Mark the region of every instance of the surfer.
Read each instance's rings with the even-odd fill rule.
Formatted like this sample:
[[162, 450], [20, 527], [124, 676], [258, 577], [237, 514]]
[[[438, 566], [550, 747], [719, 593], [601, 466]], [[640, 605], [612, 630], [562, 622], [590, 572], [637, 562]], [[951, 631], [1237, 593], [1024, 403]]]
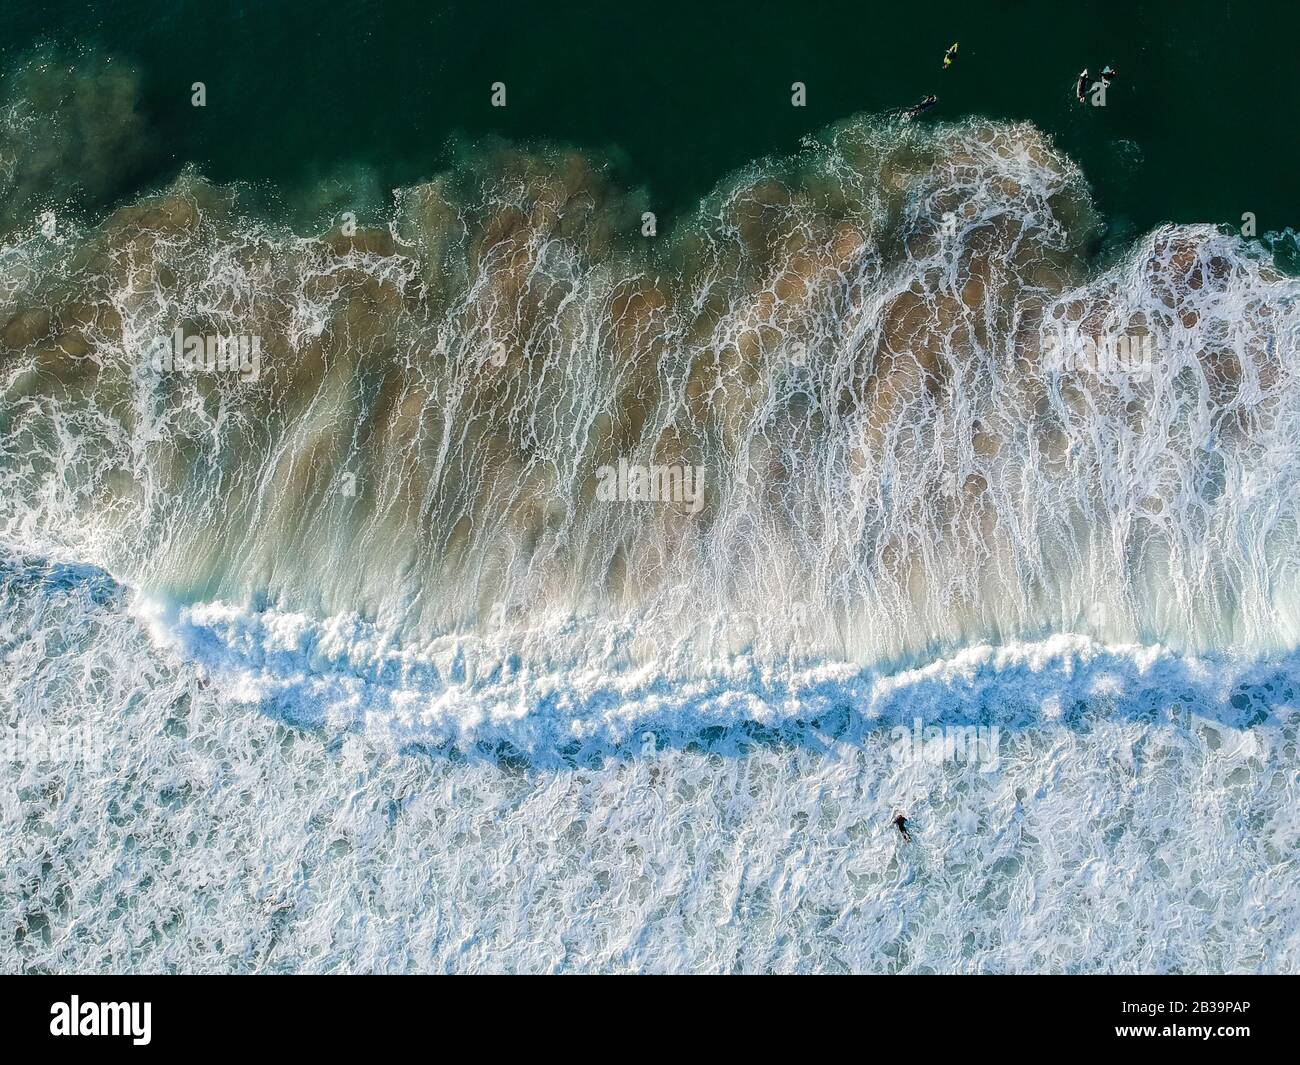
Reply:
[[1086, 67], [1079, 75], [1076, 86], [1076, 96], [1079, 103], [1084, 103], [1086, 99], [1086, 94], [1090, 75], [1088, 69]]
[[946, 52], [943, 61], [943, 69], [948, 69], [952, 64], [956, 57], [958, 50], [959, 42], [954, 42]]
[[1103, 83], [1108, 86], [1117, 75], [1117, 73], [1113, 67], [1108, 64], [1103, 69], [1100, 76]]
[[897, 827], [904, 841], [909, 844], [913, 841], [907, 827], [907, 817], [901, 813], [896, 815], [892, 822], [893, 825]]
[[910, 119], [914, 119], [918, 117], [930, 108], [937, 104], [938, 100], [936, 95], [931, 94], [925, 97], [905, 113], [905, 118]]

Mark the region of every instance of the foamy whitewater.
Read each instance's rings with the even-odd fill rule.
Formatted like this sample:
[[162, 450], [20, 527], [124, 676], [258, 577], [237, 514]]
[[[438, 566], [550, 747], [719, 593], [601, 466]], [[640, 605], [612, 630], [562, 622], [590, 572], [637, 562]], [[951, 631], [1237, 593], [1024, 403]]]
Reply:
[[[694, 215], [643, 237], [647, 202], [615, 185], [599, 159], [554, 149], [465, 148], [446, 174], [397, 194], [387, 225], [298, 233], [195, 174], [108, 215], [62, 211], [45, 172], [6, 147], [25, 112], [13, 106], [0, 163], [11, 203], [47, 200], [7, 221], [0, 262], [0, 699], [7, 750], [0, 774], [0, 951], [5, 971], [1294, 971], [1300, 958], [1300, 778], [1295, 757], [1300, 666], [1300, 287], [1257, 246], [1208, 226], [1163, 227], [1101, 258], [1085, 178], [1033, 127], [981, 123], [933, 127], [857, 118], [789, 158], [763, 160], [724, 181]], [[178, 358], [190, 337], [243, 352], [241, 364]], [[889, 822], [901, 810], [914, 828], [908, 847]]]

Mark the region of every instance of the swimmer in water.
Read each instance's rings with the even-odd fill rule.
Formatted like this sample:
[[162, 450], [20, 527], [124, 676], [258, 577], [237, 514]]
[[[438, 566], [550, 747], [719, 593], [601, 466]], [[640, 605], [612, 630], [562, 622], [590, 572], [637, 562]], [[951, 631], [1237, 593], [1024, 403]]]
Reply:
[[1118, 75], [1112, 66], [1108, 65], [1103, 68], [1100, 76], [1103, 83], [1108, 86], [1114, 79]]
[[897, 827], [905, 842], [911, 844], [912, 838], [907, 828], [907, 819], [904, 815], [900, 813], [893, 819], [892, 824]]
[[958, 50], [959, 42], [954, 42], [946, 52], [943, 61], [943, 69], [948, 69], [952, 64], [956, 57]]
[[1079, 75], [1076, 87], [1076, 96], [1079, 103], [1084, 103], [1086, 99], [1086, 93], [1090, 74], [1086, 67]]
[[937, 104], [938, 100], [936, 96], [932, 94], [925, 97], [905, 113], [906, 119], [915, 119], [932, 107]]

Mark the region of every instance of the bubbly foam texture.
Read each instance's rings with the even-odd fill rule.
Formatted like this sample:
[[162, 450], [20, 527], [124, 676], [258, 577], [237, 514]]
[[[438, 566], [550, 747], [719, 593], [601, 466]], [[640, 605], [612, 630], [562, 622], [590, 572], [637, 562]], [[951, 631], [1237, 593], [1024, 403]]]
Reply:
[[[788, 663], [776, 667], [761, 655], [736, 655], [710, 662], [638, 664], [631, 654], [605, 656], [605, 668], [596, 669], [571, 625], [560, 622], [527, 635], [548, 653], [547, 669], [528, 665], [541, 657], [515, 638], [443, 637], [418, 647], [402, 643], [354, 615], [322, 620], [271, 610], [248, 612], [218, 602], [169, 610], [138, 600], [132, 609], [156, 643], [218, 681], [227, 698], [264, 708], [287, 721], [337, 731], [363, 731], [400, 749], [408, 745], [518, 755], [533, 764], [572, 764], [635, 752], [642, 743], [689, 745], [702, 731], [753, 728], [755, 734], [811, 723], [857, 737], [910, 721], [961, 723], [964, 711], [945, 710], [946, 699], [979, 708], [978, 721], [1010, 728], [1054, 719], [1048, 704], [1080, 709], [1100, 696], [1121, 717], [1146, 717], [1152, 692], [1167, 691], [1205, 708], [1222, 704], [1220, 715], [1240, 727], [1260, 721], [1259, 704], [1240, 714], [1231, 702], [1239, 686], [1266, 694], [1253, 675], [1283, 667], [1195, 659], [1157, 647], [1106, 647], [1081, 634], [1062, 634], [1034, 643], [971, 646], [953, 656], [910, 670], [879, 672], [842, 662]], [[1283, 702], [1292, 698], [1287, 685], [1265, 691]], [[629, 630], [609, 642], [631, 644], [638, 634]], [[1120, 696], [1137, 690], [1135, 703]]]
[[[665, 679], [658, 688], [666, 707], [618, 753], [594, 758], [591, 747], [546, 766], [470, 746], [465, 754], [414, 754], [373, 704], [357, 703], [360, 730], [302, 729], [231, 704], [229, 686], [207, 684], [191, 661], [159, 650], [122, 589], [100, 572], [24, 558], [1, 569], [0, 646], [9, 672], [0, 707], [61, 730], [90, 730], [108, 745], [98, 762], [25, 763], [3, 779], [0, 813], [7, 857], [0, 878], [9, 926], [0, 943], [5, 971], [631, 971], [1294, 971], [1298, 958], [1296, 723], [1297, 662], [1217, 666], [1153, 650], [1106, 651], [1079, 639], [998, 651], [978, 649], [887, 680], [824, 673], [807, 687], [809, 715], [799, 720], [773, 704], [766, 729], [746, 720], [773, 692], [752, 674], [696, 693]], [[899, 760], [884, 724], [891, 716], [1000, 724], [999, 767]], [[900, 805], [911, 816], [916, 843], [902, 846], [888, 820]], [[285, 636], [268, 640], [267, 660], [284, 656]], [[323, 687], [337, 682], [335, 664], [314, 674]], [[684, 726], [696, 714], [713, 729]]]

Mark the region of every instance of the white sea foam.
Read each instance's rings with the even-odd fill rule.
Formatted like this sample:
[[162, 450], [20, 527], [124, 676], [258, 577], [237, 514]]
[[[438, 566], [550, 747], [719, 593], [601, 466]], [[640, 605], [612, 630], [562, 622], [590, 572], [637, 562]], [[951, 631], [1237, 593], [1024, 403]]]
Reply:
[[638, 636], [635, 622], [591, 633], [567, 618], [521, 634], [446, 636], [414, 648], [353, 614], [324, 620], [270, 609], [252, 611], [217, 602], [163, 609], [156, 602], [137, 600], [133, 608], [157, 644], [195, 665], [227, 697], [297, 724], [368, 733], [372, 740], [461, 749], [508, 749], [541, 764], [605, 754], [647, 741], [689, 743], [706, 730], [733, 729], [832, 731], [837, 737], [860, 738], [897, 722], [975, 720], [1012, 728], [1035, 727], [1086, 714], [1155, 721], [1165, 719], [1173, 706], [1241, 729], [1285, 710], [1300, 691], [1300, 655], [1273, 659], [1195, 658], [1154, 646], [1104, 646], [1085, 634], [1060, 634], [1041, 641], [976, 645], [916, 668], [884, 672], [841, 661], [774, 661], [746, 652], [709, 662], [681, 656], [651, 664], [640, 663], [627, 649]]
[[[9, 930], [0, 942], [4, 970], [469, 971], [1293, 971], [1300, 958], [1300, 785], [1296, 772], [1296, 662], [1196, 662], [1156, 649], [1105, 649], [1076, 636], [1008, 648], [977, 648], [917, 669], [868, 679], [855, 667], [816, 665], [775, 677], [742, 663], [703, 682], [593, 675], [572, 683], [574, 712], [606, 742], [543, 759], [537, 747], [567, 733], [545, 677], [530, 686], [468, 678], [423, 691], [396, 730], [382, 720], [406, 683], [429, 684], [433, 666], [383, 667], [404, 655], [355, 622], [310, 623], [207, 606], [142, 623], [127, 593], [98, 571], [22, 559], [4, 569], [0, 640], [6, 672], [0, 706], [55, 728], [102, 728], [109, 744], [102, 760], [20, 763], [0, 777], [0, 830], [7, 856], [0, 878]], [[929, 721], [995, 721], [1001, 725], [1000, 764], [992, 773], [962, 762], [899, 761], [884, 723], [917, 715]], [[524, 694], [519, 720], [455, 719], [476, 699], [506, 703]], [[900, 808], [911, 817], [916, 843], [903, 846], [888, 820]], [[534, 758], [470, 742], [476, 736], [535, 748]], [[305, 714], [319, 696], [316, 727], [288, 727], [280, 714]], [[411, 745], [422, 736], [461, 744], [438, 751]], [[770, 727], [743, 722], [760, 707]], [[639, 716], [619, 717], [628, 694]]]

